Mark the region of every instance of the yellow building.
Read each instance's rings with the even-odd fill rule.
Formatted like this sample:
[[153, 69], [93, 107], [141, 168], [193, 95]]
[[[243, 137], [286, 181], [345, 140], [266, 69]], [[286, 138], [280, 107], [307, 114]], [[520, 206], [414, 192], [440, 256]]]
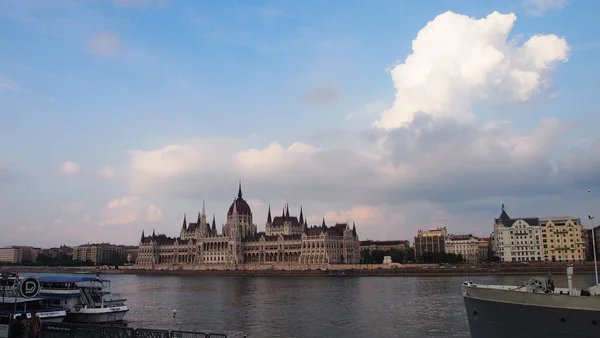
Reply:
[[558, 262], [570, 262], [585, 261], [586, 256], [584, 238], [584, 229], [579, 218], [571, 217], [551, 217], [547, 218], [539, 218], [542, 232], [542, 242], [543, 246], [542, 251], [544, 261]]

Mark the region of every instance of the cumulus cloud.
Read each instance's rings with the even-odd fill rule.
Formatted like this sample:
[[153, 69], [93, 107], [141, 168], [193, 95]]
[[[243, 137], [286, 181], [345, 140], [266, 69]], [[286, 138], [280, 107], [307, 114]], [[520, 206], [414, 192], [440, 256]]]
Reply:
[[336, 88], [329, 86], [324, 86], [314, 89], [310, 90], [305, 93], [303, 97], [303, 101], [311, 104], [322, 105], [334, 103], [338, 101], [340, 96], [339, 92]]
[[[355, 220], [366, 235], [377, 234], [381, 238], [411, 235], [415, 229], [455, 222], [448, 211], [461, 205], [466, 209], [478, 201], [495, 201], [499, 197], [534, 198], [541, 195], [560, 194], [571, 184], [568, 178], [574, 170], [557, 163], [555, 149], [568, 136], [566, 124], [555, 118], [542, 119], [529, 130], [507, 128], [503, 122], [484, 121], [485, 128], [474, 122], [478, 113], [476, 102], [524, 102], [550, 85], [553, 67], [568, 60], [569, 46], [565, 40], [554, 35], [535, 35], [521, 44], [507, 40], [517, 17], [513, 14], [492, 13], [481, 20], [449, 12], [438, 16], [419, 32], [413, 43], [412, 53], [391, 71], [397, 97], [391, 108], [384, 111], [374, 127], [348, 136], [342, 146], [321, 146], [314, 137], [310, 142], [272, 143], [250, 147], [243, 139], [223, 138], [185, 140], [156, 149], [131, 151], [128, 172], [132, 193], [138, 196], [164, 196], [172, 198], [218, 199], [224, 201], [231, 198], [231, 188], [241, 175], [244, 179], [246, 197], [266, 201], [292, 195], [296, 201], [310, 201], [324, 205], [347, 205], [338, 209], [323, 210], [324, 214], [311, 213], [310, 220], [318, 224], [324, 215], [327, 221]], [[481, 226], [481, 219], [460, 223], [473, 229]]]
[[446, 12], [438, 16], [422, 29], [412, 43], [412, 52], [405, 60], [394, 67], [391, 72], [392, 80], [397, 91], [395, 102], [391, 108], [383, 112], [381, 119], [375, 122], [375, 126], [382, 128], [396, 128], [413, 119], [416, 113], [423, 112], [438, 117], [451, 117], [463, 122], [472, 122], [474, 118], [473, 105], [481, 100], [526, 101], [548, 85], [548, 77], [556, 64], [568, 61], [569, 47], [565, 39], [552, 34], [546, 35], [535, 35], [521, 45], [507, 39], [517, 17], [513, 14], [502, 14], [495, 12], [482, 19], [477, 19], [450, 12]]
[[147, 207], [146, 218], [146, 220], [150, 222], [156, 222], [160, 221], [164, 219], [164, 216], [162, 210], [157, 207], [156, 205], [152, 204]]
[[94, 36], [89, 40], [88, 47], [88, 51], [93, 54], [97, 56], [104, 57], [113, 57], [117, 55], [121, 49], [121, 45], [120, 41], [118, 37], [115, 33], [111, 32], [103, 32]]
[[58, 170], [59, 173], [66, 176], [75, 176], [79, 174], [80, 170], [80, 169], [79, 165], [71, 161], [64, 161], [60, 166]]
[[98, 171], [98, 176], [99, 176], [106, 179], [113, 179], [117, 177], [117, 175], [115, 171], [112, 167], [108, 166], [105, 166]]
[[561, 9], [569, 4], [569, 0], [524, 0], [523, 5], [528, 13], [532, 15], [541, 15], [545, 12], [551, 9]]
[[104, 209], [102, 220], [98, 224], [102, 226], [109, 225], [131, 224], [146, 221], [155, 222], [163, 219], [163, 212], [156, 205], [152, 204], [148, 205], [144, 204], [141, 198], [134, 196], [127, 196], [110, 201]]

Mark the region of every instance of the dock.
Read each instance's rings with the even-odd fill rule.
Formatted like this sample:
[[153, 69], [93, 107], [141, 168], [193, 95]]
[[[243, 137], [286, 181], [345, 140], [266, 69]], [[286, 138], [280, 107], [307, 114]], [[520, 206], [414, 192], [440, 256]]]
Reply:
[[91, 324], [74, 324], [62, 322], [60, 323], [45, 323], [42, 325], [41, 338], [235, 338], [246, 338], [247, 336], [242, 332], [229, 331], [219, 332], [210, 330], [197, 332], [191, 331], [167, 330], [140, 328], [134, 328], [123, 326], [95, 325]]

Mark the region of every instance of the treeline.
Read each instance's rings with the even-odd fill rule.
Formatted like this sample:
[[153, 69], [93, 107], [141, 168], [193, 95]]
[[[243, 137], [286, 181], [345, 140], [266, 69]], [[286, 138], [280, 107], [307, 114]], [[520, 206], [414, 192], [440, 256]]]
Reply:
[[397, 249], [385, 250], [375, 250], [363, 249], [361, 252], [361, 264], [381, 264], [383, 261], [385, 256], [391, 256], [392, 262], [397, 263], [406, 263], [415, 262], [415, 253], [414, 249], [410, 248], [409, 250], [403, 251]]
[[425, 252], [421, 258], [417, 260], [415, 256], [415, 252], [413, 248], [409, 248], [408, 250], [404, 251], [396, 249], [386, 250], [375, 250], [363, 249], [361, 252], [361, 264], [379, 264], [383, 263], [384, 257], [387, 256], [391, 257], [392, 262], [397, 263], [423, 263], [427, 264], [442, 263], [455, 264], [464, 263], [465, 260], [461, 254], [456, 255], [456, 254], [442, 252], [440, 253], [435, 253]]

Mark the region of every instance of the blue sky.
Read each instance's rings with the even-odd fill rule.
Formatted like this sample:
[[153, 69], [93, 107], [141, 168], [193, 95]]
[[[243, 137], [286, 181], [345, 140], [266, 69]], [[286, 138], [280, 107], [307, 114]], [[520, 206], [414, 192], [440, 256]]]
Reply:
[[[372, 188], [372, 201], [358, 193], [370, 174], [361, 169], [351, 175], [352, 157], [321, 167], [316, 164], [297, 172], [289, 169], [277, 182], [259, 179], [258, 169], [233, 170], [215, 157], [231, 149], [222, 143], [224, 139], [244, 143], [238, 147], [263, 149], [274, 141], [286, 148], [295, 142], [311, 145], [335, 160], [333, 148], [363, 152], [376, 146], [363, 143], [378, 132], [371, 127], [393, 103], [397, 92], [390, 71], [412, 53], [412, 42], [428, 23], [447, 10], [480, 20], [495, 11], [518, 16], [508, 37], [522, 43], [536, 34], [552, 34], [565, 39], [569, 46], [568, 61], [557, 63], [551, 72], [544, 72], [548, 85], [525, 100], [479, 100], [472, 104], [477, 129], [490, 122], [501, 123], [504, 133], [529, 135], [544, 118], [555, 118], [565, 124], [567, 138], [553, 147], [540, 161], [559, 161], [567, 155], [594, 153], [590, 146], [597, 137], [599, 71], [600, 31], [595, 15], [600, 5], [592, 1], [444, 1], [371, 1], [298, 2], [286, 1], [170, 1], [134, 0], [104, 1], [3, 1], [0, 16], [0, 159], [0, 166], [12, 175], [0, 176], [1, 230], [0, 245], [32, 244], [45, 246], [103, 240], [125, 244], [135, 243], [141, 230], [154, 228], [175, 236], [182, 213], [196, 213], [204, 198], [215, 207], [210, 210], [222, 221], [240, 176], [244, 177], [246, 196], [254, 201], [260, 229], [269, 202], [278, 210], [283, 202], [307, 205], [316, 219], [329, 214], [332, 222], [349, 218], [363, 220], [362, 238], [412, 237], [417, 228], [446, 225], [454, 232], [487, 233], [500, 201], [523, 198], [531, 204], [519, 204], [521, 214], [548, 213], [564, 202], [542, 187], [556, 183], [542, 180], [534, 187], [523, 186], [523, 196], [495, 194], [493, 185], [476, 200], [486, 205], [468, 209], [473, 200], [454, 206], [425, 193], [381, 202], [378, 197], [389, 193]], [[182, 158], [190, 167], [174, 170], [182, 176], [148, 176], [143, 189], [137, 179], [153, 170], [149, 161], [142, 171], [133, 170], [131, 150], [156, 151], [173, 144], [185, 145], [201, 143], [212, 151], [209, 157], [195, 146]], [[303, 187], [328, 189], [350, 197], [339, 198], [302, 191]], [[341, 187], [323, 185], [331, 171], [339, 172]], [[79, 169], [62, 176], [58, 169], [66, 160], [75, 163]], [[566, 203], [561, 213], [586, 214], [580, 205]], [[40, 231], [64, 234], [39, 238], [26, 235]], [[154, 217], [143, 217], [151, 204], [162, 212]], [[110, 201], [122, 201], [120, 214], [109, 210]], [[267, 153], [252, 155], [266, 166], [270, 161]], [[98, 171], [107, 166], [115, 173], [98, 178]], [[162, 157], [162, 165], [179, 161]], [[520, 164], [499, 159], [503, 166]], [[438, 185], [454, 191], [444, 181]]]

